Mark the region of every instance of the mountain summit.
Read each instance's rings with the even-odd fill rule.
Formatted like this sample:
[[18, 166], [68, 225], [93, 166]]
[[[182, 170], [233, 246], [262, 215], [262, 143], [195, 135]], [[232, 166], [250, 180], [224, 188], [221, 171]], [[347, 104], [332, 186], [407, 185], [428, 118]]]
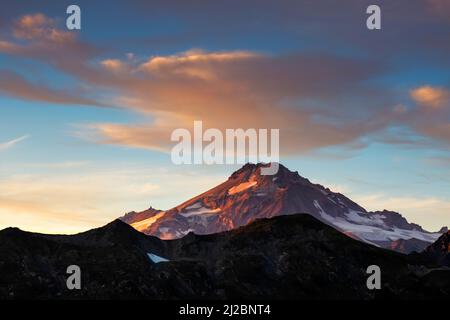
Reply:
[[[320, 184], [315, 184], [280, 164], [278, 174], [271, 176], [261, 174], [261, 168], [269, 164], [246, 164], [230, 176], [227, 181], [167, 211], [162, 211], [151, 208], [143, 212], [129, 214], [121, 219], [143, 233], [165, 239], [181, 238], [190, 232], [198, 234], [211, 234], [236, 228], [250, 223], [257, 219], [306, 212], [353, 238], [386, 248], [395, 249], [404, 252], [422, 250], [438, 238], [441, 234], [428, 232], [418, 225], [409, 222], [398, 213], [390, 211], [369, 212], [342, 194], [333, 192]], [[403, 243], [400, 247], [392, 243], [399, 240]], [[413, 245], [408, 245], [411, 239]]]

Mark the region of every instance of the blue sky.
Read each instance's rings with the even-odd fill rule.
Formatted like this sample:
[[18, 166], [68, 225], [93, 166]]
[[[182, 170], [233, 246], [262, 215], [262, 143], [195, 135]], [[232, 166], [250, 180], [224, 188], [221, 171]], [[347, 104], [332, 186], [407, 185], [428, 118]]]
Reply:
[[[239, 166], [174, 166], [170, 160], [170, 131], [180, 127], [192, 128], [193, 120], [202, 120], [207, 126], [218, 128], [279, 128], [281, 133], [281, 163], [311, 180], [343, 193], [370, 210], [391, 209], [432, 231], [450, 223], [450, 6], [445, 0], [341, 1], [339, 7], [332, 1], [191, 1], [188, 6], [185, 1], [111, 1], [107, 2], [77, 1], [82, 11], [82, 30], [70, 31], [65, 28], [65, 8], [71, 3], [64, 1], [27, 1], [3, 4], [0, 16], [0, 192], [0, 228], [11, 226], [42, 232], [75, 232], [101, 225], [129, 211], [153, 207], [168, 209], [226, 179]], [[367, 31], [365, 8], [374, 2], [382, 8], [382, 30]]]

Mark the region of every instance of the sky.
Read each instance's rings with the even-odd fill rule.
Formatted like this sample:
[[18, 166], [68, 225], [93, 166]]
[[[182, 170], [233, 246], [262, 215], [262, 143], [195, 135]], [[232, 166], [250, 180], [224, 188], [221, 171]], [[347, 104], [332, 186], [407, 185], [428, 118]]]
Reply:
[[[25, 0], [3, 2], [0, 14], [0, 229], [12, 226], [32, 231], [51, 233], [74, 233], [102, 225], [130, 211], [149, 208], [168, 209], [224, 181], [239, 165], [175, 165], [170, 160], [170, 133], [177, 128], [192, 128], [194, 120], [201, 120], [208, 128], [280, 128], [281, 163], [311, 180], [344, 194], [369, 210], [392, 210], [432, 231], [450, 223], [450, 2], [446, 0], [377, 0], [213, 1], [196, 0], [188, 1], [67, 1]], [[66, 26], [66, 7], [76, 3], [81, 9], [81, 30], [68, 30]], [[368, 30], [366, 8], [373, 3], [381, 7], [381, 30]]]

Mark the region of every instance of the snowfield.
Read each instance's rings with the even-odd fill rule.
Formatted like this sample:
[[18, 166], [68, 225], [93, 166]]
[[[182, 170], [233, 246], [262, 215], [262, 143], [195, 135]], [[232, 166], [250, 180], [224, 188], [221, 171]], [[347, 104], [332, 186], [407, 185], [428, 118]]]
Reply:
[[182, 215], [184, 217], [189, 217], [201, 215], [210, 214], [214, 214], [220, 212], [221, 210], [220, 208], [212, 209], [204, 207], [201, 203], [198, 202], [186, 208], [183, 211], [178, 214]]
[[131, 224], [132, 227], [139, 231], [142, 231], [146, 229], [152, 225], [154, 223], [165, 215], [165, 212], [160, 212], [162, 213], [159, 213], [154, 216], [147, 219], [136, 222]]
[[147, 253], [148, 256], [150, 260], [154, 263], [168, 262], [171, 261], [167, 259], [151, 253]]
[[247, 181], [249, 182], [245, 182], [233, 187], [228, 190], [228, 194], [231, 195], [238, 193], [239, 193], [252, 187], [256, 185], [257, 185], [257, 181]]
[[441, 234], [437, 233], [429, 233], [416, 230], [407, 230], [396, 228], [391, 228], [387, 229], [382, 219], [386, 218], [382, 215], [376, 215], [365, 217], [361, 215], [365, 214], [351, 210], [346, 214], [346, 219], [339, 217], [334, 217], [326, 213], [322, 208], [317, 200], [313, 200], [313, 205], [318, 209], [321, 219], [325, 222], [335, 227], [342, 232], [349, 234], [349, 233], [369, 243], [386, 241], [394, 241], [400, 239], [408, 240], [413, 238], [431, 243], [437, 240]]

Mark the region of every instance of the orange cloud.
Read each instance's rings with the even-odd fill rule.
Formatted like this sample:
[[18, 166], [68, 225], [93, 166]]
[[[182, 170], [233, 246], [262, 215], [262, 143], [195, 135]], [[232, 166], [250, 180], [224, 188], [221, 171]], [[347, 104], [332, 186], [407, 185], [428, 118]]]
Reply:
[[448, 88], [440, 87], [435, 87], [426, 85], [414, 89], [410, 91], [410, 97], [421, 107], [412, 109], [404, 114], [403, 122], [413, 128], [419, 133], [428, 138], [431, 138], [431, 142], [441, 141], [449, 145], [450, 139], [450, 91]]
[[196, 78], [206, 80], [212, 80], [216, 75], [214, 71], [214, 65], [222, 62], [244, 60], [258, 57], [259, 55], [255, 53], [243, 51], [219, 52], [205, 52], [201, 50], [190, 50], [182, 54], [167, 56], [158, 56], [150, 58], [148, 61], [139, 66], [139, 69], [149, 72], [151, 74], [159, 73], [164, 74], [173, 73], [176, 75], [183, 75], [190, 78]]
[[42, 14], [38, 13], [38, 14], [27, 15], [23, 16], [17, 20], [13, 28], [13, 33], [15, 37], [19, 39], [34, 40], [38, 39], [64, 43], [73, 40], [73, 33], [67, 32], [62, 31], [57, 29], [53, 20], [49, 18]]
[[114, 72], [122, 72], [126, 70], [127, 66], [126, 64], [121, 61], [117, 59], [107, 59], [102, 61], [101, 60], [101, 65], [107, 70]]
[[[88, 61], [99, 53], [98, 48], [78, 40], [76, 32], [69, 32], [58, 28], [55, 21], [42, 14], [39, 13], [21, 16], [10, 27], [9, 37], [5, 36], [0, 37], [0, 52], [16, 56], [20, 56], [43, 61], [61, 70], [76, 76], [78, 74], [91, 75], [94, 79], [97, 72], [88, 66]], [[41, 84], [36, 84], [29, 81], [22, 76], [12, 71], [0, 70], [0, 91], [8, 95], [28, 100], [35, 100], [61, 104], [104, 105], [90, 98], [85, 98], [80, 91], [75, 94], [63, 89], [53, 89]]]
[[52, 89], [45, 86], [33, 83], [19, 75], [10, 71], [4, 71], [0, 70], [0, 91], [7, 95], [15, 97], [19, 97], [25, 100], [37, 101], [41, 101], [58, 104], [88, 105], [97, 106], [105, 106], [100, 102], [91, 99], [85, 98], [66, 92], [63, 90]]
[[95, 57], [101, 50], [97, 47], [81, 41], [77, 38], [77, 32], [63, 30], [57, 26], [56, 21], [40, 13], [35, 14], [20, 16], [10, 27], [10, 36], [6, 37], [0, 38], [0, 52], [27, 57], [43, 61], [52, 65], [63, 71], [76, 75], [84, 73], [91, 73], [92, 77], [96, 73], [85, 64], [90, 60]]
[[150, 125], [143, 126], [137, 125], [129, 125], [107, 124], [96, 124], [82, 127], [78, 134], [81, 137], [90, 139], [90, 140], [98, 143], [122, 145], [129, 147], [140, 148], [160, 151], [165, 152], [169, 151], [170, 137], [171, 130], [163, 127], [157, 127]]
[[[20, 17], [12, 27], [12, 39], [0, 39], [0, 51], [12, 54], [25, 56], [44, 61], [73, 76], [85, 86], [100, 94], [103, 90], [117, 94], [108, 105], [122, 107], [142, 114], [144, 123], [126, 125], [110, 123], [98, 123], [85, 127], [88, 138], [98, 142], [159, 150], [167, 150], [170, 146], [170, 133], [177, 128], [190, 128], [194, 120], [202, 120], [206, 126], [220, 129], [233, 128], [280, 129], [282, 145], [281, 149], [284, 154], [303, 153], [330, 146], [355, 146], [361, 138], [382, 130], [395, 121], [405, 121], [412, 124], [411, 113], [394, 107], [398, 102], [394, 101], [386, 88], [381, 89], [368, 84], [370, 79], [383, 71], [383, 66], [375, 61], [366, 61], [322, 54], [302, 53], [287, 55], [274, 55], [238, 50], [215, 52], [208, 52], [197, 49], [165, 56], [154, 56], [141, 63], [133, 54], [122, 60], [113, 58], [94, 63], [100, 50], [96, 47], [79, 40], [74, 32], [67, 36], [66, 32], [56, 28], [55, 21], [40, 14]], [[14, 75], [11, 82], [0, 80], [0, 90], [8, 94], [26, 99], [75, 104], [100, 104], [92, 99], [73, 95], [34, 84]], [[410, 95], [420, 104], [440, 106], [445, 102], [447, 91], [431, 87], [414, 89]], [[446, 136], [446, 128], [443, 122], [437, 134]]]
[[429, 86], [422, 86], [411, 91], [411, 97], [418, 103], [424, 106], [434, 108], [441, 108], [450, 104], [450, 91], [444, 88], [441, 88]]
[[[176, 55], [151, 57], [147, 61], [123, 68], [130, 61], [106, 60], [100, 64], [111, 72], [121, 68], [123, 72], [112, 72], [105, 85], [112, 85], [121, 94], [114, 104], [123, 105], [154, 119], [151, 123], [138, 125], [94, 124], [88, 129], [94, 129], [104, 142], [166, 151], [171, 144], [170, 135], [175, 128], [191, 128], [194, 120], [202, 120], [206, 126], [222, 129], [231, 128], [281, 129], [282, 150], [286, 153], [304, 152], [326, 146], [348, 144], [366, 133], [382, 127], [385, 120], [379, 121], [370, 116], [354, 121], [344, 115], [351, 115], [351, 110], [345, 105], [339, 110], [330, 109], [334, 97], [341, 95], [343, 91], [352, 89], [355, 95], [367, 93], [358, 83], [374, 72], [371, 66], [341, 58], [314, 55], [270, 56], [258, 53], [240, 51], [218, 52], [206, 52], [199, 50], [192, 50]], [[298, 101], [311, 98], [320, 99], [324, 107], [314, 109]]]

